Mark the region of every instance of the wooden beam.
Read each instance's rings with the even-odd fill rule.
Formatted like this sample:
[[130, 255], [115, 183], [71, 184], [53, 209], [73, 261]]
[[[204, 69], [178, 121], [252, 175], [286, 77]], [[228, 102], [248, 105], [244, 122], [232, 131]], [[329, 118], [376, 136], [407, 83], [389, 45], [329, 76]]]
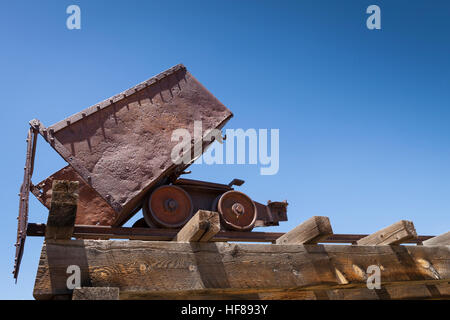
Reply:
[[81, 288], [74, 288], [72, 296], [72, 300], [119, 300], [119, 289], [114, 287], [83, 287]]
[[328, 217], [320, 216], [313, 216], [292, 230], [288, 232], [276, 240], [276, 244], [314, 244], [319, 242], [327, 238], [333, 234], [332, 228]]
[[[377, 290], [373, 290], [366, 288], [359, 288], [339, 289], [324, 291], [318, 295], [318, 291], [308, 291], [311, 295], [310, 299], [317, 300], [323, 299], [323, 298], [331, 300], [392, 300], [431, 299], [450, 299], [450, 284], [427, 285], [419, 284], [417, 285], [404, 286], [388, 285], [382, 286], [382, 289]], [[264, 298], [281, 299], [296, 299], [295, 293], [294, 294], [286, 293], [284, 297], [269, 296]]]
[[[225, 299], [242, 300], [446, 300], [450, 299], [450, 284], [440, 283], [442, 284], [428, 285], [421, 284], [405, 286], [400, 285], [388, 285], [384, 286], [379, 290], [373, 290], [366, 288], [348, 288], [328, 290], [301, 290], [275, 291], [271, 290], [254, 293], [240, 293], [226, 292], [218, 294], [213, 292], [195, 293], [195, 299], [210, 300], [221, 300]], [[123, 300], [156, 299], [168, 299], [172, 300], [179, 299], [188, 300], [194, 298], [191, 296], [186, 296], [186, 292], [174, 292], [170, 294], [158, 295], [158, 293], [126, 292], [119, 298]], [[69, 295], [57, 296], [57, 298], [66, 300], [71, 299]]]
[[450, 245], [450, 231], [448, 232], [435, 237], [429, 239], [425, 241], [423, 241], [423, 245], [429, 246], [440, 245]]
[[[205, 300], [221, 300], [225, 299], [244, 300], [406, 300], [430, 299], [437, 300], [448, 300], [450, 297], [450, 284], [426, 285], [420, 284], [407, 286], [389, 285], [384, 286], [379, 290], [373, 290], [366, 288], [350, 288], [327, 290], [309, 290], [263, 291], [256, 293], [228, 293], [215, 294], [214, 292], [196, 293], [194, 298]], [[125, 299], [148, 299], [153, 297], [156, 299], [181, 299], [186, 300], [193, 298], [187, 295], [183, 292], [162, 295], [146, 293], [141, 293], [137, 292], [133, 293], [127, 292], [120, 298]]]
[[209, 211], [203, 210], [199, 210], [188, 222], [182, 229], [178, 232], [173, 241], [184, 242], [207, 242], [220, 231], [220, 220], [218, 212]]
[[389, 226], [372, 234], [357, 241], [357, 245], [398, 245], [406, 242], [412, 239], [417, 239], [417, 234], [413, 222], [404, 220], [402, 220]]
[[450, 297], [450, 285], [444, 283], [435, 285], [425, 285], [421, 284], [408, 286], [390, 285], [383, 286], [381, 290], [373, 290], [366, 288], [350, 288], [327, 290], [298, 290], [294, 289], [282, 291], [278, 290], [260, 290], [257, 292], [239, 292], [227, 291], [217, 292], [213, 290], [198, 291], [188, 293], [183, 291], [177, 292], [164, 292], [163, 294], [156, 292], [141, 292], [137, 291], [133, 292], [127, 291], [120, 296], [120, 299], [126, 300], [153, 299], [161, 299], [174, 300], [178, 299], [185, 300], [195, 299], [208, 300], [222, 300], [226, 299], [239, 300], [389, 300], [412, 299], [416, 300], [421, 299], [448, 300]]
[[78, 265], [81, 271], [81, 286], [103, 287], [112, 286], [120, 288], [120, 299], [147, 298], [179, 298], [190, 299], [206, 297], [245, 296], [249, 297], [253, 295], [283, 293], [294, 291], [329, 290], [359, 288], [366, 288], [367, 270], [370, 265], [378, 265], [381, 269], [382, 288], [386, 286], [449, 285], [450, 277], [450, 246], [372, 246], [318, 245], [280, 245], [206, 242], [138, 241], [72, 240], [49, 240], [44, 243], [42, 250], [33, 294], [36, 299], [50, 299], [56, 295], [73, 294], [66, 286], [67, 276], [66, 270], [69, 265]]
[[78, 195], [78, 181], [53, 180], [52, 189], [51, 207], [49, 213], [45, 234], [45, 239], [70, 239], [73, 233], [77, 209]]

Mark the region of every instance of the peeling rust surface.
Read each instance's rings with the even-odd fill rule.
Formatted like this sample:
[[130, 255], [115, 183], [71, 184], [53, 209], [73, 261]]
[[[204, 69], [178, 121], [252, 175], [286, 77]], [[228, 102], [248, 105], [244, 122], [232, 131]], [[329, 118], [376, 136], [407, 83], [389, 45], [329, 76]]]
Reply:
[[105, 200], [83, 180], [77, 172], [70, 166], [66, 166], [38, 184], [36, 187], [41, 190], [41, 194], [37, 198], [43, 204], [49, 209], [50, 209], [52, 195], [52, 185], [54, 180], [58, 180], [79, 181], [79, 197], [77, 210], [75, 224], [80, 225], [102, 225], [107, 226], [111, 225], [118, 215]]
[[[184, 170], [187, 165], [174, 165], [171, 159], [172, 149], [179, 141], [172, 142], [171, 138], [173, 130], [182, 128], [187, 129], [193, 138], [194, 121], [202, 121], [203, 132], [216, 128], [222, 128], [232, 116], [231, 112], [197, 81], [183, 66], [179, 66], [157, 76], [146, 82], [104, 101], [50, 127], [49, 132], [54, 131], [54, 136], [89, 173], [89, 183], [107, 203], [117, 210], [118, 217], [113, 225], [120, 225], [127, 221], [139, 206], [143, 198], [150, 189], [159, 185], [170, 175], [179, 170]], [[199, 138], [192, 143], [198, 143]]]

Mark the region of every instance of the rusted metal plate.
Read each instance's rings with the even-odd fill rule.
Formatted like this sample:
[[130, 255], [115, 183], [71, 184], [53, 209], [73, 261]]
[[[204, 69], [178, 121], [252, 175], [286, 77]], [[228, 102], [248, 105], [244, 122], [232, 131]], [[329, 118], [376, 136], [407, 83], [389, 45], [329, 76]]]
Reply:
[[[79, 181], [79, 197], [75, 223], [79, 225], [101, 225], [110, 226], [117, 217], [118, 215], [110, 205], [92, 188], [91, 188], [71, 166], [66, 166], [35, 186], [33, 193], [41, 203], [50, 209], [52, 193], [52, 185], [54, 180], [60, 180]], [[39, 193], [35, 192], [38, 188]]]
[[191, 133], [193, 145], [202, 144], [202, 137], [194, 137], [194, 121], [202, 121], [203, 133], [215, 128], [221, 129], [232, 116], [231, 112], [194, 78], [181, 64], [122, 93], [93, 106], [54, 125], [45, 130], [41, 128], [40, 132], [59, 154], [68, 161], [86, 182], [119, 214], [113, 225], [121, 225], [129, 219], [140, 205], [143, 198], [149, 190], [165, 182], [169, 176], [185, 169], [187, 165], [175, 165], [171, 158], [172, 149], [180, 141], [171, 141], [172, 132], [176, 129], [185, 128]]
[[27, 137], [27, 147], [23, 182], [21, 186], [19, 195], [20, 199], [19, 206], [18, 224], [17, 239], [15, 244], [16, 248], [14, 266], [13, 275], [17, 282], [17, 280], [20, 268], [20, 265], [24, 249], [25, 242], [27, 234], [29, 199], [29, 194], [33, 169], [36, 146], [37, 132], [30, 128]]

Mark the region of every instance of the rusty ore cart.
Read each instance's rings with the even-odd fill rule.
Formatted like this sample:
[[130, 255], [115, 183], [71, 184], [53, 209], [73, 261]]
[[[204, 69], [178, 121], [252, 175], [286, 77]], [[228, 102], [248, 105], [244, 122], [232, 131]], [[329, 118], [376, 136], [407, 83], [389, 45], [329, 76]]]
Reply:
[[[175, 229], [180, 228], [200, 209], [220, 212], [222, 229], [245, 232], [249, 232], [256, 226], [273, 226], [287, 219], [287, 202], [269, 202], [265, 205], [255, 201], [245, 194], [233, 189], [234, 185], [240, 186], [244, 181], [236, 178], [228, 184], [223, 184], [179, 178], [190, 164], [175, 164], [171, 157], [171, 152], [176, 143], [171, 140], [173, 130], [181, 128], [188, 129], [192, 136], [191, 151], [201, 145], [203, 152], [214, 140], [206, 139], [206, 134], [213, 129], [222, 129], [233, 114], [191, 75], [183, 65], [178, 65], [121, 93], [92, 106], [47, 128], [37, 119], [30, 121], [24, 178], [20, 193], [20, 204], [14, 275], [17, 279], [28, 226], [28, 196], [30, 191], [45, 206], [50, 209], [53, 180], [79, 181], [79, 197], [75, 225], [121, 227], [142, 208], [143, 218], [134, 223], [133, 228]], [[38, 134], [69, 164], [44, 180], [34, 185], [31, 181]], [[193, 133], [194, 123], [201, 120], [203, 137], [196, 137]]]

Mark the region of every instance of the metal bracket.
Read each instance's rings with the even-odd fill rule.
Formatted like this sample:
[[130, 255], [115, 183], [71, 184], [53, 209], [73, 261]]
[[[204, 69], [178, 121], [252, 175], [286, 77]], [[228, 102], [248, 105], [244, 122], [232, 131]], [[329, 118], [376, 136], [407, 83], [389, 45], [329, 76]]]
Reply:
[[234, 179], [227, 185], [230, 187], [234, 186], [232, 185], [239, 186], [240, 186], [244, 184], [245, 182], [244, 180], [238, 179], [234, 178], [236, 179]]

